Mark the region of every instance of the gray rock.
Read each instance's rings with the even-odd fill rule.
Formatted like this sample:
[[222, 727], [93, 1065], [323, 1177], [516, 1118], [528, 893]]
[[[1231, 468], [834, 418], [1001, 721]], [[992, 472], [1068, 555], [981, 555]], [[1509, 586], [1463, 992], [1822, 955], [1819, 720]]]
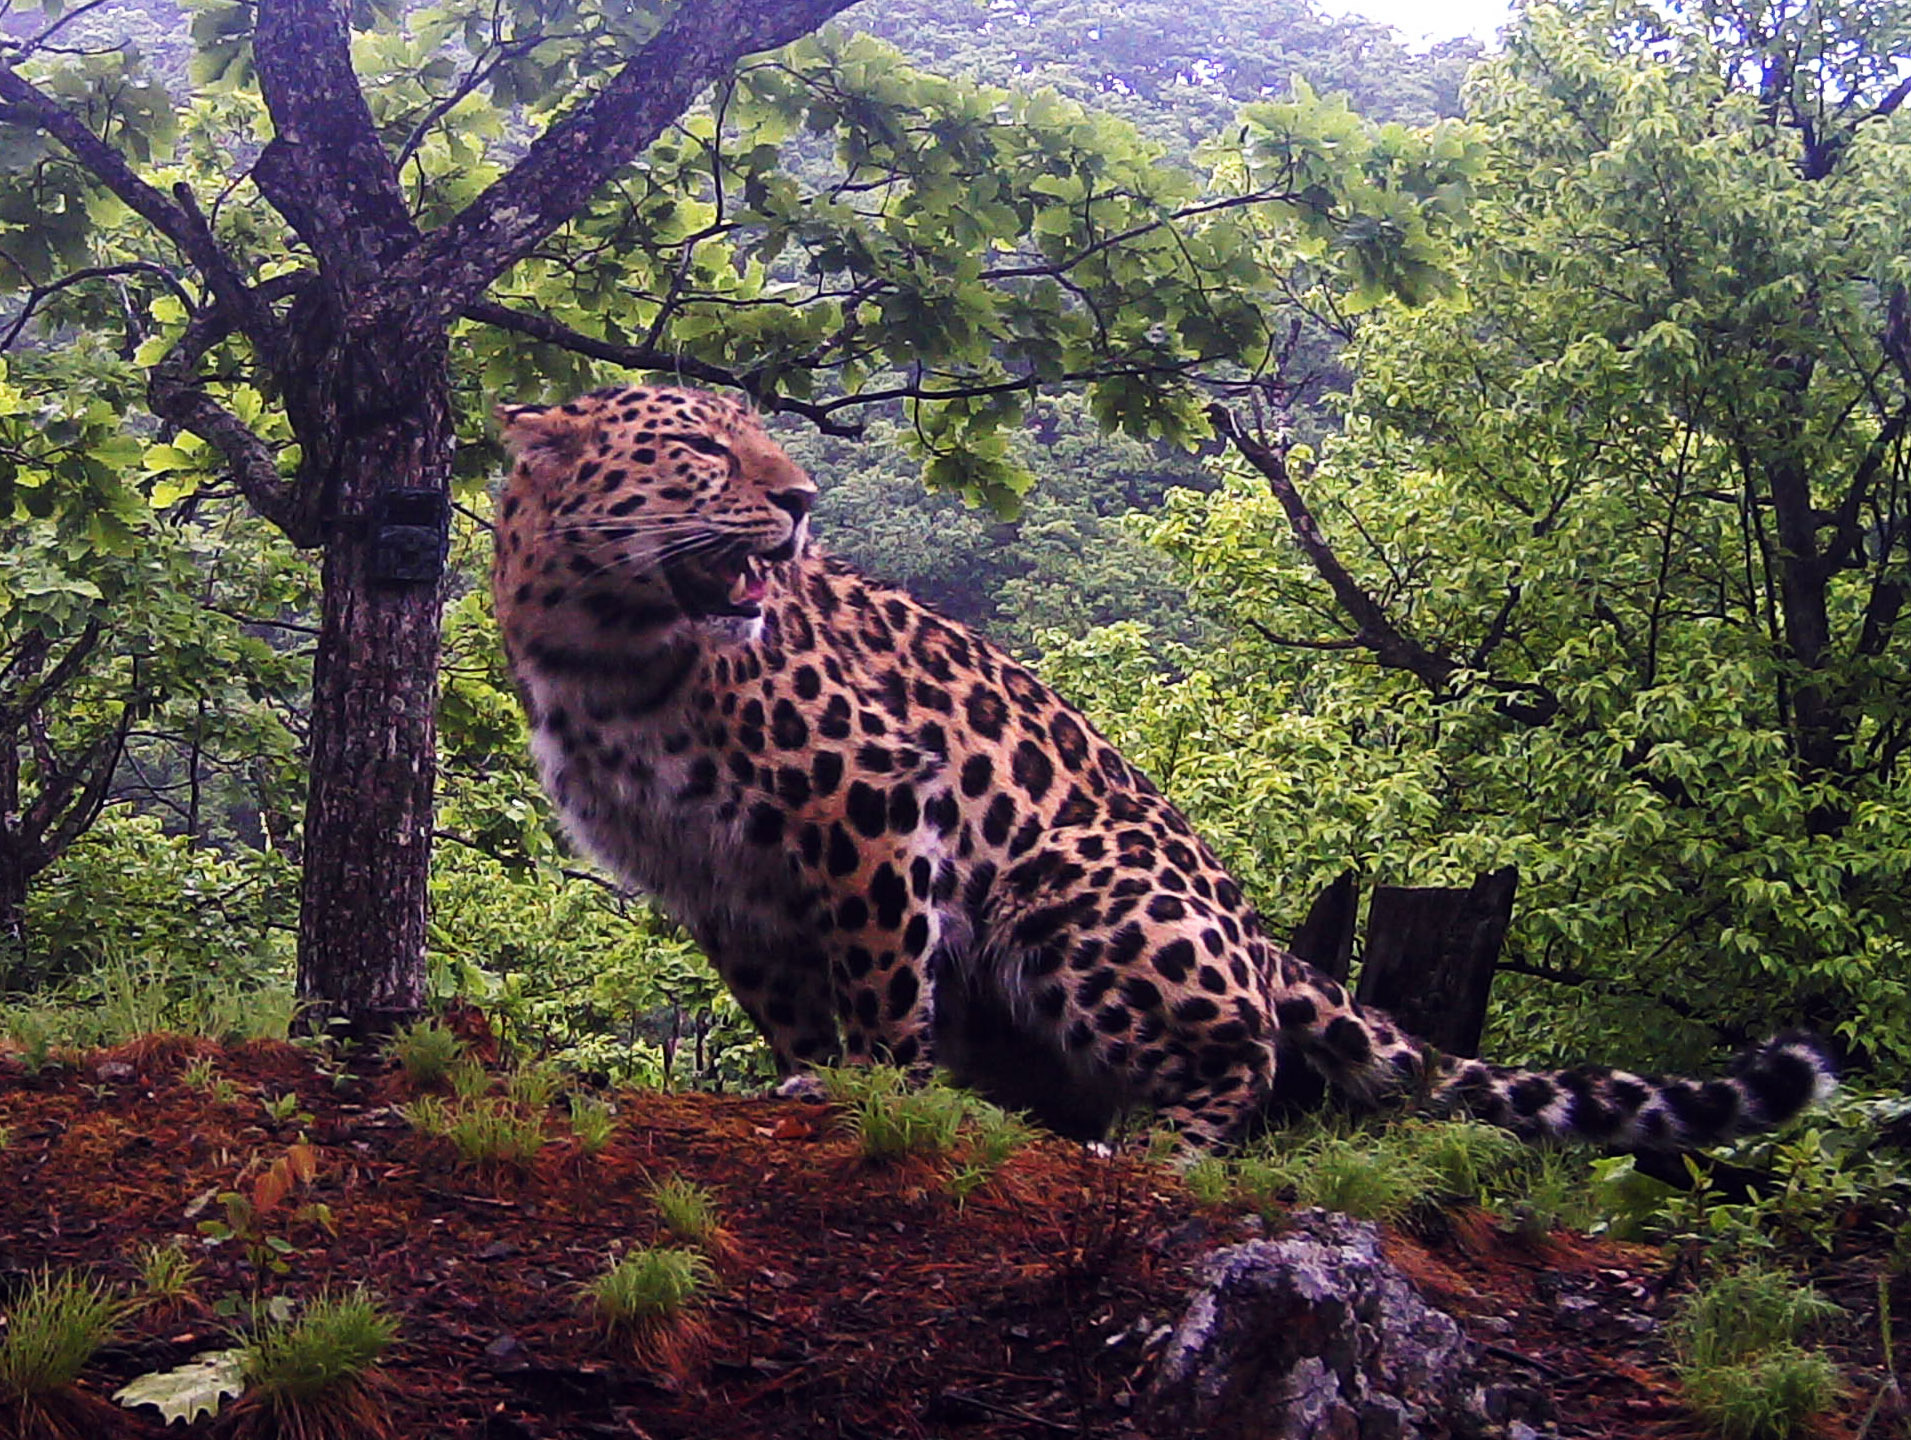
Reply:
[[1603, 1313], [1603, 1308], [1597, 1299], [1581, 1295], [1561, 1296], [1555, 1303], [1556, 1318], [1563, 1327], [1575, 1329], [1584, 1328]]
[[1313, 1210], [1296, 1214], [1294, 1227], [1277, 1240], [1258, 1240], [1217, 1251], [1202, 1264], [1198, 1288], [1164, 1349], [1149, 1395], [1150, 1409], [1161, 1434], [1203, 1435], [1208, 1440], [1424, 1440], [1482, 1433], [1491, 1424], [1477, 1411], [1469, 1345], [1453, 1318], [1427, 1304], [1402, 1273], [1382, 1258], [1375, 1225]]

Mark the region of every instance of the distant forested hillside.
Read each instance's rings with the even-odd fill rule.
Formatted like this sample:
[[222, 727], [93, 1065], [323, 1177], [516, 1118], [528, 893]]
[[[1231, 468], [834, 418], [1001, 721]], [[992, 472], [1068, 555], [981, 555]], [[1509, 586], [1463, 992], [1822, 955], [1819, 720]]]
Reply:
[[[1282, 96], [1298, 76], [1320, 93], [1345, 93], [1370, 118], [1414, 124], [1460, 113], [1460, 84], [1482, 47], [1469, 38], [1414, 52], [1391, 29], [1359, 19], [1328, 18], [1302, 0], [1094, 3], [1090, 0], [867, 1], [840, 22], [886, 39], [924, 69], [1001, 86], [1046, 86], [1128, 120], [1171, 156], [1185, 157], [1225, 128], [1243, 103]], [[1042, 479], [1024, 515], [1006, 524], [914, 482], [915, 461], [887, 442], [892, 426], [866, 447], [798, 440], [804, 451], [828, 457], [818, 471], [828, 489], [818, 522], [834, 547], [884, 576], [908, 584], [950, 612], [1029, 652], [1043, 628], [1134, 619], [1175, 640], [1194, 639], [1201, 629], [1164, 557], [1121, 526], [1122, 513], [1153, 510], [1171, 486], [1209, 488], [1199, 455], [1100, 435], [1084, 417], [1052, 412], [1033, 419], [1021, 442], [1029, 464]], [[1347, 381], [1331, 367], [1332, 339], [1315, 336], [1313, 352], [1331, 390]], [[1110, 474], [1131, 476], [1131, 484], [1099, 483]], [[1307, 397], [1311, 415], [1323, 397], [1318, 387]]]

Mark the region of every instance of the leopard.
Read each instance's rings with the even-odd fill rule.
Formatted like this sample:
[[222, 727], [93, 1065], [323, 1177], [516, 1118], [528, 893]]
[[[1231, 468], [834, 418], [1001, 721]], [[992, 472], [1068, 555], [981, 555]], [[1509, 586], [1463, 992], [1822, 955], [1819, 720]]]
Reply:
[[1297, 1073], [1358, 1104], [1411, 1103], [1437, 1114], [1464, 1114], [1532, 1139], [1575, 1136], [1616, 1150], [1670, 1150], [1773, 1127], [1828, 1095], [1836, 1073], [1826, 1046], [1801, 1030], [1750, 1047], [1726, 1076], [1703, 1080], [1592, 1066], [1542, 1071], [1440, 1053], [1274, 942], [1245, 892], [1175, 804], [1083, 715], [1020, 661], [959, 622], [821, 549], [811, 531], [817, 487], [743, 399], [674, 385], [625, 383], [552, 404], [503, 404], [496, 411], [511, 467], [494, 512], [493, 604], [540, 776], [571, 839], [687, 929], [766, 1042], [786, 1093], [810, 1093], [827, 1067], [883, 1062], [1008, 1097], [1064, 1133], [1092, 1139], [1133, 1111], [1154, 1112], [1189, 1153], [1227, 1152], [1266, 1123]]

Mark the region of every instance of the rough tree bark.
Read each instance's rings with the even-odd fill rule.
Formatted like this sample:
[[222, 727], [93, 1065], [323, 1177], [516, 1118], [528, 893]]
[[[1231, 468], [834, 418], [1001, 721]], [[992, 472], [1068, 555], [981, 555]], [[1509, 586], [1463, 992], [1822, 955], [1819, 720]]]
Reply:
[[1510, 866], [1478, 876], [1469, 888], [1376, 886], [1371, 904], [1357, 1000], [1386, 1011], [1410, 1031], [1450, 1055], [1477, 1056], [1497, 960], [1509, 924], [1517, 883], [1517, 870]]
[[1350, 869], [1343, 872], [1316, 897], [1300, 927], [1293, 933], [1288, 948], [1293, 954], [1336, 981], [1345, 983], [1350, 971], [1360, 892], [1357, 871]]
[[7, 836], [0, 836], [0, 993], [11, 988], [26, 959], [26, 906], [29, 871]]
[[[37, 125], [174, 246], [197, 272], [205, 293], [176, 348], [155, 367], [149, 393], [155, 414], [217, 446], [252, 507], [303, 547], [323, 547], [324, 606], [314, 679], [299, 945], [299, 992], [311, 1021], [377, 1033], [413, 1012], [422, 1000], [434, 773], [441, 578], [379, 578], [380, 506], [397, 491], [447, 497], [453, 447], [449, 326], [476, 306], [519, 329], [527, 322], [483, 299], [489, 284], [575, 213], [743, 56], [783, 45], [813, 30], [851, 0], [685, 0], [616, 72], [531, 145], [521, 161], [439, 230], [419, 231], [351, 65], [349, 9], [341, 0], [259, 0], [252, 54], [274, 133], [255, 167], [253, 180], [315, 258], [309, 269], [255, 283], [218, 242], [188, 187], [156, 191], [75, 112], [0, 63], [0, 124]], [[246, 339], [270, 391], [281, 396], [302, 456], [296, 477], [282, 478], [272, 450], [205, 387], [200, 362], [230, 336]]]

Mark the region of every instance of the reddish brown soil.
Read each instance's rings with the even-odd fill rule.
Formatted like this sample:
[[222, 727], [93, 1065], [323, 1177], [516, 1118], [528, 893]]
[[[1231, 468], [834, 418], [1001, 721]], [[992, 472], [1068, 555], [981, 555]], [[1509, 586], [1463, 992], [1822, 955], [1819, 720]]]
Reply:
[[[367, 1285], [401, 1320], [390, 1431], [402, 1437], [863, 1437], [1148, 1436], [1140, 1411], [1160, 1328], [1178, 1315], [1202, 1250], [1256, 1232], [1259, 1219], [1198, 1209], [1167, 1170], [1046, 1140], [1015, 1155], [992, 1184], [958, 1204], [933, 1168], [868, 1166], [822, 1106], [704, 1095], [621, 1095], [618, 1135], [599, 1157], [584, 1156], [554, 1114], [550, 1143], [529, 1172], [472, 1170], [394, 1113], [406, 1086], [384, 1070], [327, 1072], [308, 1051], [272, 1044], [219, 1053], [185, 1041], [83, 1057], [33, 1078], [0, 1056], [0, 1297], [40, 1266], [88, 1265], [130, 1285], [139, 1246], [177, 1236], [202, 1258], [202, 1299]], [[1395, 1235], [1391, 1255], [1486, 1346], [1485, 1361], [1549, 1399], [1560, 1436], [1684, 1440], [1704, 1434], [1681, 1407], [1653, 1321], [1668, 1304], [1659, 1253], [1563, 1237], [1523, 1245], [1483, 1216], [1464, 1216], [1430, 1236]], [[654, 1179], [687, 1176], [716, 1192], [730, 1240], [700, 1353], [673, 1375], [606, 1340], [580, 1308], [579, 1287], [623, 1247], [668, 1242], [645, 1195]], [[167, 1316], [144, 1313], [86, 1375], [94, 1394], [231, 1342], [225, 1325], [205, 1305]], [[292, 1244], [286, 1275], [259, 1274], [237, 1241], [204, 1248], [195, 1221], [224, 1213], [213, 1195], [233, 1190], [273, 1204], [262, 1229]], [[1847, 1336], [1854, 1396], [1822, 1434], [1850, 1438], [1882, 1379], [1862, 1311]], [[1821, 1275], [1840, 1300], [1861, 1307], [1878, 1262], [1853, 1255]], [[237, 1093], [223, 1101], [181, 1080], [192, 1056], [206, 1054]], [[125, 1436], [167, 1434], [149, 1411], [116, 1413]], [[274, 1123], [261, 1100], [294, 1093], [305, 1116]], [[286, 1189], [302, 1134], [311, 1146], [312, 1179]]]

